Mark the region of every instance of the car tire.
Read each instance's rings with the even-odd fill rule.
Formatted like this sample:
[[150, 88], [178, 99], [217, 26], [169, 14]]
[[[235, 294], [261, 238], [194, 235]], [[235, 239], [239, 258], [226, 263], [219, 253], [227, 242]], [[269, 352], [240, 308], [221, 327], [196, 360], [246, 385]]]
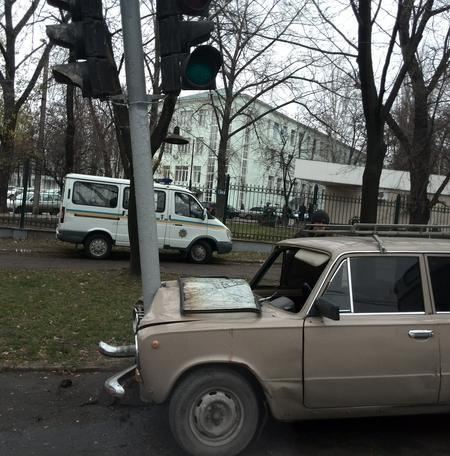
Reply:
[[112, 247], [112, 242], [108, 235], [102, 234], [94, 234], [89, 236], [88, 236], [84, 243], [85, 251], [89, 258], [96, 259], [105, 259], [109, 257], [111, 253]]
[[251, 384], [241, 375], [229, 369], [205, 368], [186, 377], [176, 388], [171, 397], [169, 407], [169, 421], [172, 433], [180, 446], [189, 453], [196, 456], [232, 456], [241, 453], [253, 439], [258, 429], [260, 418], [260, 405], [255, 391]]
[[209, 243], [204, 241], [196, 241], [189, 249], [187, 255], [188, 260], [193, 263], [201, 264], [209, 262], [212, 256], [212, 249]]

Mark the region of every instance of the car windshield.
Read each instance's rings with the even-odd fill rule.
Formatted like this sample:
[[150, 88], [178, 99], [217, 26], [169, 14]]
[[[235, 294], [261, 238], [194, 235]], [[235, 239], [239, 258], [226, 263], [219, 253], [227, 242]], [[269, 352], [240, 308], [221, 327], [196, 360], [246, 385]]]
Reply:
[[309, 294], [314, 287], [329, 261], [330, 257], [327, 253], [301, 248], [280, 248], [274, 252], [252, 282], [251, 285], [257, 297], [263, 301], [278, 307], [279, 302], [279, 298], [288, 298], [283, 300], [281, 308], [294, 312], [300, 311], [309, 295]]

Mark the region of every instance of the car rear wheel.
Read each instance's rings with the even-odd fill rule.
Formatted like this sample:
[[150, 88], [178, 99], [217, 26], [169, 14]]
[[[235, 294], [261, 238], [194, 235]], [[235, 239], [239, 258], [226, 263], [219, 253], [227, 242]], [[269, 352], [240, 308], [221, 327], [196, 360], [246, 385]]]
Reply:
[[179, 384], [172, 395], [169, 406], [169, 419], [172, 432], [179, 445], [190, 454], [197, 456], [232, 456], [241, 453], [254, 437], [258, 428], [260, 411], [258, 399], [252, 386], [243, 376], [231, 370], [212, 368], [207, 368], [189, 375]]
[[93, 259], [105, 259], [109, 257], [111, 253], [112, 245], [111, 239], [107, 235], [101, 234], [94, 234], [89, 236], [86, 240], [84, 244], [85, 250], [88, 256]]
[[190, 262], [201, 264], [199, 263], [205, 263], [209, 262], [212, 256], [212, 248], [207, 242], [203, 241], [196, 241], [190, 248], [187, 255]]

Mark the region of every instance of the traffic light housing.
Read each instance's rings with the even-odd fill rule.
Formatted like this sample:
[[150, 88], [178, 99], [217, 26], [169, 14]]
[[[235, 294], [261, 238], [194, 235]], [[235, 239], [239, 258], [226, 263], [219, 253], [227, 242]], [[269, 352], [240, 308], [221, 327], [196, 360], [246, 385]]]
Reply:
[[208, 11], [211, 0], [157, 0], [157, 21], [161, 63], [162, 92], [167, 93], [176, 93], [182, 90], [207, 90], [216, 88], [215, 78], [222, 65], [223, 58], [221, 53], [212, 46], [208, 45], [197, 46], [190, 54], [190, 48], [198, 45], [208, 40], [214, 28], [213, 22], [206, 20], [184, 20], [183, 15], [198, 17], [208, 17]]
[[103, 18], [101, 0], [47, 0], [48, 4], [69, 12], [72, 22], [66, 24], [50, 25], [45, 28], [50, 41], [56, 45], [70, 49], [73, 53], [76, 62], [58, 65], [52, 67], [53, 76], [57, 82], [80, 87], [84, 97], [104, 99], [109, 96], [121, 94], [121, 88], [113, 55], [109, 31]]

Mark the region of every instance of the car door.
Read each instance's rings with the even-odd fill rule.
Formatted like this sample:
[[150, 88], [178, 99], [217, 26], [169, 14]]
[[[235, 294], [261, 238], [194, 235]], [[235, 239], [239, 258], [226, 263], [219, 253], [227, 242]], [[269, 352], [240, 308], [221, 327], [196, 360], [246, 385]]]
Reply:
[[202, 235], [207, 235], [207, 230], [208, 226], [207, 221], [204, 217], [203, 208], [193, 196], [184, 192], [172, 190], [173, 200], [173, 211], [170, 211], [168, 219], [168, 225], [166, 237], [166, 244], [171, 247], [183, 249], [188, 247], [192, 240]]
[[435, 332], [439, 332], [440, 342], [441, 368], [441, 385], [439, 399], [439, 403], [450, 403], [450, 289], [449, 285], [450, 275], [450, 255], [441, 254], [439, 255], [428, 255], [426, 260], [428, 268], [431, 286], [431, 294], [435, 316]]
[[306, 407], [315, 408], [381, 406], [400, 406], [437, 403], [440, 377], [439, 340], [434, 330], [431, 308], [425, 304], [423, 284], [424, 266], [421, 256], [393, 256], [385, 254], [349, 257], [340, 263], [321, 297], [340, 308], [340, 320], [335, 321], [319, 316], [307, 316], [304, 325], [304, 402]]

